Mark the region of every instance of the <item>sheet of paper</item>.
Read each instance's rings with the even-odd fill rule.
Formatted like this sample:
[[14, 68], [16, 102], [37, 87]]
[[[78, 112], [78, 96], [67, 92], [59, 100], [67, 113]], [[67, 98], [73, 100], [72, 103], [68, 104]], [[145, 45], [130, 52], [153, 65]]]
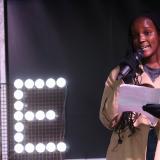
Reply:
[[142, 86], [138, 86], [127, 84], [122, 84], [119, 89], [119, 93], [118, 100], [119, 110], [120, 112], [129, 111], [137, 112], [142, 113], [142, 114], [147, 116], [150, 120], [152, 124], [155, 124], [158, 120], [158, 119], [147, 112], [143, 111], [142, 106], [146, 104], [152, 103], [155, 104], [160, 104], [160, 89], [151, 88]]

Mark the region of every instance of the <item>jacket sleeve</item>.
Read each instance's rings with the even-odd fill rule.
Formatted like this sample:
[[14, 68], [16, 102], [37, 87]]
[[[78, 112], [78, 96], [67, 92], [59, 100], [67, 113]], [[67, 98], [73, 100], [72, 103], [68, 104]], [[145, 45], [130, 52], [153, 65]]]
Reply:
[[101, 102], [101, 105], [99, 115], [100, 120], [105, 127], [109, 129], [113, 129], [116, 124], [117, 124], [119, 119], [120, 119], [121, 115], [122, 114], [118, 113], [118, 107], [117, 100], [118, 90], [119, 86], [124, 82], [121, 80], [116, 80], [117, 75], [119, 71], [119, 67], [117, 67], [111, 72], [105, 84], [105, 86]]

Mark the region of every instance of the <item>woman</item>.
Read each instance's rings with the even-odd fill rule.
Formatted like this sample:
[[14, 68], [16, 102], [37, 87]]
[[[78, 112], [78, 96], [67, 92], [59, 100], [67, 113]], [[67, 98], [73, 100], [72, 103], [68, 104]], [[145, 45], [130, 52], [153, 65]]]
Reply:
[[[155, 88], [160, 88], [160, 17], [157, 18], [155, 14], [145, 14], [135, 18], [132, 23], [130, 28], [131, 46], [133, 53], [139, 49], [143, 50], [143, 55], [144, 57], [142, 62], [132, 75], [127, 77], [123, 79], [117, 80], [118, 75], [120, 70], [120, 66], [117, 66], [110, 74], [106, 82], [102, 99], [101, 103], [100, 114], [100, 119], [104, 126], [113, 131], [110, 142], [107, 152], [106, 156], [107, 160], [153, 160], [157, 160], [156, 157], [159, 154], [158, 145], [157, 145], [156, 156], [155, 154], [155, 149], [157, 143], [156, 139], [159, 131], [159, 127], [160, 121], [153, 125], [150, 121], [146, 116], [139, 113], [129, 112], [119, 113], [118, 110], [117, 98], [119, 86], [124, 83], [130, 83], [136, 85], [142, 85], [149, 86]], [[153, 134], [156, 132], [154, 139], [151, 143], [156, 143], [154, 148], [148, 140], [151, 138], [147, 138], [151, 130]], [[160, 141], [159, 143], [159, 150], [160, 148]], [[153, 136], [150, 137], [153, 138]]]

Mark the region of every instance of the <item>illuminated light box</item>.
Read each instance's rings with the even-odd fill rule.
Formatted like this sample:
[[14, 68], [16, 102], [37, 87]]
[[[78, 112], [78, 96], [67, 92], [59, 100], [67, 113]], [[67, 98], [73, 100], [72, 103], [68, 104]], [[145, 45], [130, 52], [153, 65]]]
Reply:
[[9, 131], [10, 135], [10, 157], [12, 157], [12, 160], [29, 160], [27, 159], [36, 160], [58, 160], [63, 159], [64, 152], [66, 151], [67, 147], [64, 142], [65, 120], [65, 109], [66, 95], [67, 93], [66, 80], [61, 77], [57, 79], [50, 78], [46, 80], [40, 79], [41, 78], [34, 80], [29, 78], [25, 80], [19, 79], [15, 80], [13, 87], [10, 88], [10, 127]]

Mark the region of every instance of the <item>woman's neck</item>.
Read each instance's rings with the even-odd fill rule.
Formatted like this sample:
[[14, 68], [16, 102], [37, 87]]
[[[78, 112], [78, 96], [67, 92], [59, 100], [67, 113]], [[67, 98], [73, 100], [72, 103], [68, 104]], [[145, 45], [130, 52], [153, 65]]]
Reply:
[[150, 57], [145, 60], [145, 65], [146, 65], [151, 68], [156, 68], [154, 69], [159, 68], [160, 68], [160, 56], [159, 55], [155, 55], [155, 56]]
[[160, 68], [160, 63], [146, 63], [147, 66], [151, 68], [157, 69]]

